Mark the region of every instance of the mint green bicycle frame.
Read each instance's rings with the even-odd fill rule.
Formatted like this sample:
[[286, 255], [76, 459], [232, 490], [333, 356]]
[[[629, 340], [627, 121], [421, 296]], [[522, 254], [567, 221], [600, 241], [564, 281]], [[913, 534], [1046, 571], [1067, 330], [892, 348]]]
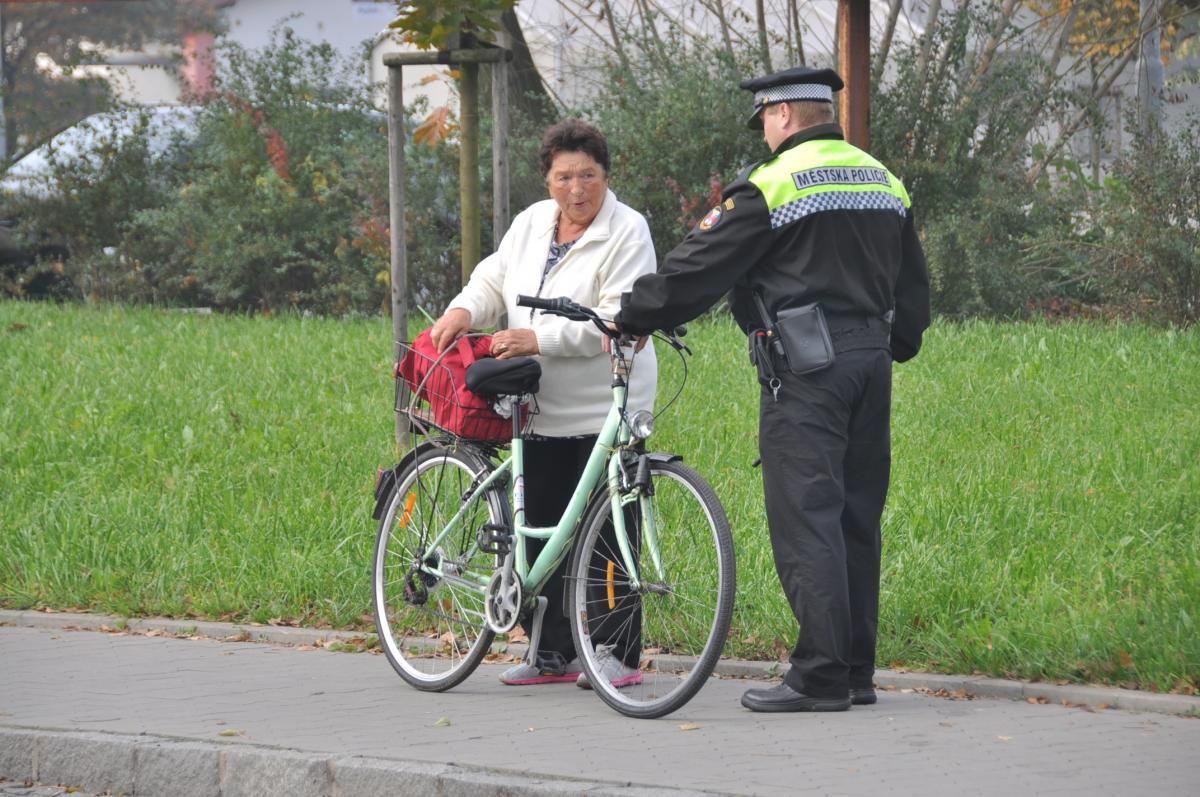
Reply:
[[[623, 507], [641, 497], [639, 488], [621, 495], [621, 463], [617, 451], [631, 441], [631, 432], [622, 412], [625, 401], [627, 388], [622, 377], [613, 384], [613, 402], [582, 475], [558, 525], [546, 528], [530, 527], [525, 524], [523, 438], [513, 437], [511, 454], [471, 491], [458, 511], [432, 541], [426, 545], [426, 550], [434, 550], [460, 524], [468, 506], [478, 500], [500, 480], [512, 473], [510, 498], [513, 511], [513, 532], [516, 542], [514, 566], [526, 596], [539, 594], [546, 581], [566, 555], [591, 494], [606, 467], [612, 519], [619, 548], [630, 588], [636, 591], [641, 584], [626, 528]], [[665, 579], [658, 548], [654, 514], [650, 502], [643, 499], [640, 503], [642, 526], [642, 539], [661, 580]], [[531, 567], [527, 563], [525, 548], [527, 538], [546, 539], [546, 544]], [[440, 567], [426, 565], [421, 568], [438, 577], [443, 577]], [[486, 589], [487, 581], [481, 580], [479, 586]]]

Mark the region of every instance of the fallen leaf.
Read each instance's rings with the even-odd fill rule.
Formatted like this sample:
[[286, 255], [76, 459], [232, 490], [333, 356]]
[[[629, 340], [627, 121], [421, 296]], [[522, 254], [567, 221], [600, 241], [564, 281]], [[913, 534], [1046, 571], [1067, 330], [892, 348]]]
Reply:
[[1046, 697], [1038, 695], [1040, 696], [1031, 696], [1025, 699], [1029, 704], [1047, 704], [1048, 700]]
[[508, 632], [508, 641], [511, 643], [528, 642], [528, 638], [523, 629], [519, 627], [515, 627]]
[[1131, 654], [1122, 648], [1118, 654], [1118, 658], [1121, 665], [1126, 668], [1133, 668], [1133, 660]]
[[451, 720], [447, 717], [440, 717], [434, 724], [435, 727], [446, 727], [451, 725]]
[[680, 731], [689, 731], [698, 729], [702, 727], [700, 724], [694, 723], [684, 723], [679, 726]]
[[1008, 736], [1000, 735], [997, 738], [1002, 741], [1010, 741], [1012, 737]]
[[228, 737], [239, 736], [244, 735], [244, 731], [239, 730], [235, 729], [224, 729], [220, 731], [219, 730], [218, 735], [224, 737]]

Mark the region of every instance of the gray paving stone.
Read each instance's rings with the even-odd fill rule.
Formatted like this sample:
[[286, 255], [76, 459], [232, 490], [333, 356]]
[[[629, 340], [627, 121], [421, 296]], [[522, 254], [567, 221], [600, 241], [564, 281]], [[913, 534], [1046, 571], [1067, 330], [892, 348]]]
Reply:
[[287, 795], [291, 797], [332, 797], [332, 781], [327, 758], [321, 755], [286, 751], [264, 751], [236, 749], [232, 748], [222, 753], [220, 773], [220, 794], [224, 797], [258, 797], [269, 794]]
[[0, 727], [0, 775], [12, 781], [22, 782], [34, 780], [34, 737], [31, 733], [21, 730], [7, 730]]
[[187, 742], [167, 741], [138, 742], [134, 776], [137, 797], [221, 797], [220, 773], [220, 750], [215, 746]]
[[93, 791], [110, 791], [118, 795], [132, 795], [134, 790], [134, 771], [135, 747], [125, 741], [94, 733], [83, 733], [70, 736], [39, 736], [36, 742], [36, 768], [33, 778], [37, 781], [84, 787]]

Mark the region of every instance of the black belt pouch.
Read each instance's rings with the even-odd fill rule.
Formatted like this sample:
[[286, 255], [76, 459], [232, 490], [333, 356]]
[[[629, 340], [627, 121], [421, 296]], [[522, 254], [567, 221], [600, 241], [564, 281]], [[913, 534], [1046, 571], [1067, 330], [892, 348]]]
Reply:
[[789, 369], [793, 374], [800, 375], [816, 372], [829, 367], [834, 363], [835, 353], [828, 325], [821, 307], [817, 302], [797, 308], [792, 308], [779, 311], [774, 329], [783, 346]]

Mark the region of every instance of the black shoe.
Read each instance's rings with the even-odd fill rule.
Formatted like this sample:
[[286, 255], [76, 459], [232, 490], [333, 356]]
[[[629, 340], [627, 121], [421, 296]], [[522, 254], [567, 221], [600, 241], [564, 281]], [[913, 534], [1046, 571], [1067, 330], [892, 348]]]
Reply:
[[848, 697], [842, 698], [819, 697], [811, 696], [793, 689], [785, 683], [771, 688], [746, 690], [741, 699], [742, 705], [751, 711], [762, 712], [817, 712], [844, 711], [850, 708], [851, 702]]
[[876, 690], [872, 687], [866, 687], [864, 688], [852, 688], [849, 690], [850, 700], [853, 705], [871, 705], [877, 702]]

